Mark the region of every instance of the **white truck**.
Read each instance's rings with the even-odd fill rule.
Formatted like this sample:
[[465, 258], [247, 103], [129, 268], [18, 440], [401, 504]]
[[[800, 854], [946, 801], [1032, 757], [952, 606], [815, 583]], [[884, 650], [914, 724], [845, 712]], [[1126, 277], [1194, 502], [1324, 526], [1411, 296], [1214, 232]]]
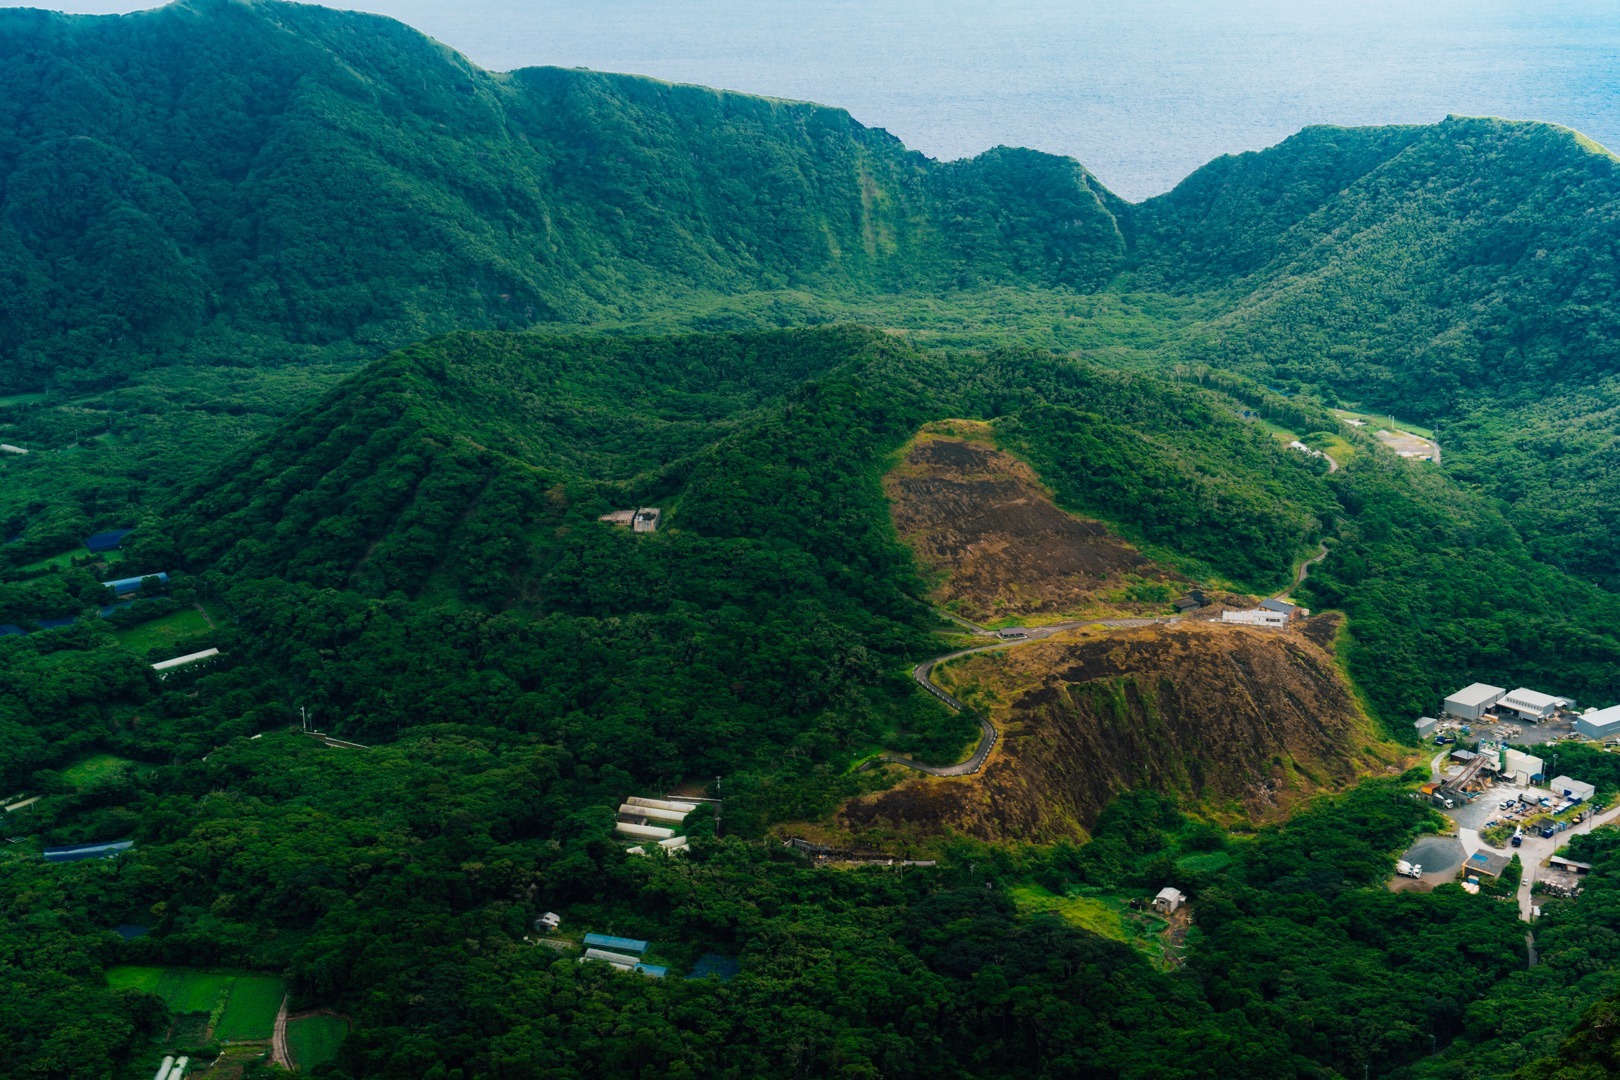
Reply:
[[1396, 871], [1398, 875], [1414, 878], [1421, 877], [1423, 871], [1421, 864], [1415, 864], [1405, 860], [1398, 860], [1396, 864]]

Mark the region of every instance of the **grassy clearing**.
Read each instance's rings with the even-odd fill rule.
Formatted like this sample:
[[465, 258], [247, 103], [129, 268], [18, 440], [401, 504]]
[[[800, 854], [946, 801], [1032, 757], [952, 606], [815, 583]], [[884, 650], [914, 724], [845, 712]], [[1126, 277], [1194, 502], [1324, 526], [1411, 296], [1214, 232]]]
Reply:
[[1300, 441], [1313, 448], [1325, 452], [1342, 466], [1356, 455], [1358, 449], [1336, 433], [1324, 432], [1311, 432], [1302, 437]]
[[183, 638], [207, 632], [210, 628], [208, 621], [202, 612], [194, 609], [185, 609], [114, 633], [125, 647], [142, 654], [153, 648], [172, 646]]
[[8, 395], [0, 395], [0, 408], [21, 405], [30, 405], [42, 402], [46, 399], [46, 394], [42, 392], [33, 392]]
[[1222, 851], [1185, 856], [1177, 861], [1176, 866], [1181, 869], [1200, 872], [1214, 872], [1223, 869], [1231, 863], [1232, 857], [1229, 853]]
[[1297, 441], [1298, 436], [1295, 432], [1270, 421], [1256, 417], [1253, 421], [1267, 431], [1273, 436], [1285, 442]]
[[163, 968], [159, 967], [128, 965], [120, 965], [107, 970], [108, 986], [113, 989], [133, 988], [148, 992], [156, 992], [160, 980], [164, 972]]
[[1038, 885], [1016, 886], [1012, 891], [1012, 898], [1021, 910], [1055, 914], [1072, 924], [1117, 941], [1126, 942], [1129, 937], [1117, 908], [1098, 898], [1059, 896]]
[[72, 560], [75, 556], [88, 553], [82, 549], [74, 549], [60, 554], [43, 558], [17, 568], [17, 572], [22, 573], [38, 572], [53, 567], [65, 568], [71, 565]]
[[1365, 421], [1370, 433], [1380, 428], [1409, 432], [1432, 441], [1434, 437], [1433, 429], [1421, 426], [1394, 418], [1386, 414], [1367, 413], [1346, 409], [1333, 409], [1329, 411], [1342, 419]]
[[243, 1041], [271, 1038], [276, 1017], [285, 994], [285, 985], [281, 979], [270, 977], [241, 977], [234, 980], [226, 1009], [214, 1032], [216, 1038]]
[[348, 1021], [336, 1016], [312, 1016], [289, 1021], [287, 1028], [288, 1047], [298, 1071], [306, 1071], [318, 1065], [334, 1060], [341, 1045], [347, 1036], [349, 1028]]
[[64, 779], [78, 787], [85, 787], [96, 781], [115, 774], [132, 765], [129, 760], [105, 752], [85, 758], [64, 769], [62, 774]]

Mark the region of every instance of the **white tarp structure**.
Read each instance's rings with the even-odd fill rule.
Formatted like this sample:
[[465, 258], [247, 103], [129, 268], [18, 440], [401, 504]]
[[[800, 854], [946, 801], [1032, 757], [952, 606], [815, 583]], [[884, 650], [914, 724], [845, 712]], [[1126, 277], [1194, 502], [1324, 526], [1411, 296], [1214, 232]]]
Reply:
[[220, 650], [216, 648], [206, 650], [152, 664], [153, 670], [164, 671], [215, 656], [220, 655]]
[[637, 807], [646, 807], [688, 813], [698, 808], [696, 803], [668, 800], [660, 800], [637, 796], [631, 796], [626, 799], [627, 803]]
[[615, 830], [623, 835], [644, 839], [664, 840], [675, 836], [675, 830], [661, 827], [620, 822], [615, 825]]
[[653, 820], [673, 822], [681, 822], [692, 811], [688, 810], [676, 811], [650, 806], [644, 806], [627, 803], [619, 805], [618, 814], [630, 816], [637, 816]]

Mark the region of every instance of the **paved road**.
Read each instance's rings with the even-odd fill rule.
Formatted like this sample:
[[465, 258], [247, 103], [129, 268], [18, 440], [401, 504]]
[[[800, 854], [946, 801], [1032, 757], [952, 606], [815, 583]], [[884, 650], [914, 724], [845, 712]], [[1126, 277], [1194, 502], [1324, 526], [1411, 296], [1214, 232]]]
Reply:
[[[917, 664], [913, 670], [913, 679], [954, 711], [971, 713], [970, 708], [934, 683], [931, 676], [935, 666], [943, 662], [978, 653], [1012, 648], [1048, 638], [1058, 633], [1090, 626], [1122, 628], [1169, 624], [1180, 620], [1181, 616], [1154, 618], [1119, 618], [1070, 621], [1035, 627], [1011, 627], [998, 631], [988, 630], [941, 612], [959, 623], [973, 627], [978, 634], [1002, 638], [995, 643], [960, 650]], [[973, 754], [964, 762], [947, 767], [930, 766], [896, 755], [880, 755], [875, 761], [902, 765], [935, 776], [959, 776], [976, 774], [983, 766], [998, 738], [997, 730], [987, 718], [980, 717], [981, 739]], [[1012, 638], [1002, 636], [1016, 633], [1024, 636]]]
[[1337, 472], [1340, 467], [1336, 460], [1329, 455], [1323, 452], [1323, 456], [1327, 461], [1329, 465], [1329, 473], [1331, 474]]
[[1281, 597], [1297, 589], [1306, 579], [1310, 567], [1326, 558], [1328, 554], [1328, 549], [1326, 543], [1320, 543], [1318, 554], [1304, 561], [1297, 570], [1293, 584], [1289, 589], [1277, 595]]

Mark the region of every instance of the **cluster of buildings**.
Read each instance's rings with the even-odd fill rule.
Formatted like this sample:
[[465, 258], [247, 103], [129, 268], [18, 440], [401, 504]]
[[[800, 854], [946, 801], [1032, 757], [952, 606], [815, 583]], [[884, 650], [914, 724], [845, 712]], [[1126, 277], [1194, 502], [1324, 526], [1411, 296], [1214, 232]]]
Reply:
[[1478, 721], [1490, 719], [1514, 719], [1532, 723], [1540, 723], [1558, 718], [1576, 707], [1575, 700], [1557, 697], [1522, 687], [1511, 691], [1481, 683], [1475, 683], [1446, 698], [1443, 706], [1446, 714], [1467, 721]]
[[[1620, 705], [1601, 710], [1592, 708], [1576, 715], [1576, 701], [1521, 687], [1510, 691], [1483, 683], [1475, 683], [1446, 698], [1443, 708], [1446, 714], [1467, 721], [1475, 721], [1510, 718], [1531, 723], [1541, 723], [1565, 717], [1573, 717], [1575, 734], [1597, 741], [1620, 737]], [[1429, 717], [1417, 722], [1420, 736], [1430, 733], [1424, 731], [1424, 722], [1434, 723]]]
[[[676, 832], [687, 816], [698, 809], [698, 803], [633, 796], [619, 806], [615, 831], [622, 836], [635, 840], [656, 842], [657, 846], [672, 853], [683, 853], [689, 840]], [[640, 844], [628, 849], [630, 854], [647, 855], [646, 848]]]

